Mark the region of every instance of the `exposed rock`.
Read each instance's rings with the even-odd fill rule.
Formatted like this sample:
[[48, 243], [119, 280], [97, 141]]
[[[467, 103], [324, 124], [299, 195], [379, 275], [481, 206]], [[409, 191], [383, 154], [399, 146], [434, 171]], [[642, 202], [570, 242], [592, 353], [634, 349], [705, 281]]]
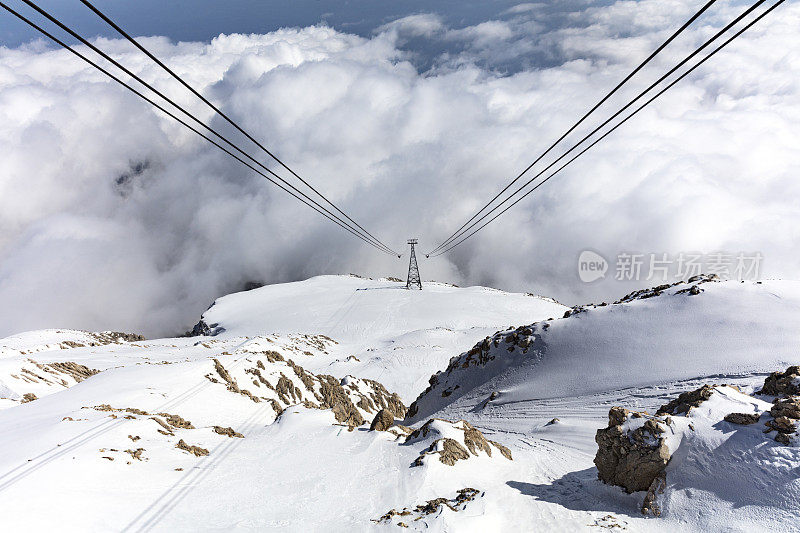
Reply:
[[189, 445], [181, 438], [175, 447], [188, 452], [196, 456], [205, 456], [209, 455], [209, 451], [206, 449], [199, 447], [200, 446]]
[[699, 288], [701, 284], [720, 280], [717, 274], [709, 274], [707, 275], [699, 275], [691, 277], [685, 282], [681, 281], [669, 284], [664, 284], [654, 287], [635, 291], [630, 293], [614, 303], [617, 304], [630, 302], [636, 300], [646, 299], [659, 296], [666, 290], [684, 283], [694, 284], [690, 287], [685, 289], [678, 290], [675, 294], [688, 293], [692, 295], [700, 294], [703, 290]]
[[470, 455], [466, 448], [457, 441], [449, 438], [436, 439], [412, 464], [414, 466], [419, 466], [423, 465], [425, 456], [435, 454], [439, 454], [439, 461], [449, 466], [453, 466], [458, 460], [462, 460], [469, 459]]
[[724, 417], [724, 420], [731, 423], [741, 425], [749, 425], [758, 422], [760, 415], [757, 413], [730, 413]]
[[339, 381], [332, 376], [324, 375], [319, 376], [321, 383], [321, 388], [320, 392], [323, 399], [323, 404], [322, 408], [331, 408], [337, 421], [348, 425], [350, 430], [365, 423], [364, 419], [356, 407], [352, 402]]
[[[474, 367], [485, 367], [499, 357], [504, 357], [507, 352], [515, 352], [540, 354], [544, 352], [545, 345], [540, 333], [537, 333], [538, 323], [516, 328], [512, 327], [497, 333], [480, 341], [469, 350], [451, 359], [446, 369], [433, 375], [429, 379], [429, 385], [415, 400], [409, 407], [405, 419], [406, 423], [413, 423], [415, 418], [420, 412], [420, 404], [432, 413], [439, 409], [431, 409], [430, 400], [436, 388], [436, 398], [446, 398], [452, 395], [457, 396], [466, 392], [462, 387], [461, 378], [461, 371]], [[494, 392], [487, 401], [491, 401], [498, 397]], [[433, 401], [434, 406], [440, 402]]]
[[764, 432], [776, 431], [775, 441], [785, 445], [790, 445], [790, 436], [798, 433], [798, 420], [800, 420], [800, 397], [790, 397], [782, 399], [776, 399], [770, 411], [773, 418], [765, 423], [767, 428]]
[[242, 434], [237, 432], [230, 427], [213, 426], [213, 431], [218, 434], [227, 436], [233, 438], [245, 438]]
[[[445, 506], [455, 513], [464, 510], [469, 502], [473, 501], [478, 495], [483, 496], [482, 492], [473, 488], [465, 488], [457, 491], [457, 497], [450, 499], [441, 497], [430, 500], [423, 504], [415, 506], [413, 510], [405, 508], [400, 511], [393, 509], [389, 511], [379, 518], [371, 521], [381, 524], [386, 524], [391, 523], [392, 519], [396, 517], [406, 517], [412, 515], [417, 515], [412, 521], [416, 521], [428, 515], [434, 514], [440, 511], [441, 507]], [[401, 527], [409, 527], [401, 521], [396, 524]]]
[[393, 415], [386, 409], [380, 409], [377, 413], [372, 422], [370, 426], [370, 431], [387, 431], [394, 423], [395, 419]]
[[657, 419], [650, 417], [638, 428], [627, 431], [622, 425], [630, 418], [644, 418], [645, 414], [632, 412], [620, 407], [613, 407], [609, 412], [609, 427], [598, 430], [595, 439], [598, 445], [598, 450], [594, 462], [597, 467], [599, 479], [606, 483], [622, 487], [629, 493], [648, 490], [656, 476], [664, 470], [669, 461], [671, 454], [665, 441], [661, 436], [664, 430]]
[[28, 403], [36, 400], [39, 398], [33, 393], [25, 393], [20, 401], [20, 403]]
[[479, 456], [483, 453], [488, 457], [492, 457], [492, 447], [496, 448], [506, 459], [513, 460], [510, 450], [501, 444], [487, 440], [479, 430], [463, 420], [454, 423], [443, 419], [433, 419], [429, 420], [420, 427], [409, 434], [405, 440], [406, 444], [420, 441], [427, 438], [431, 435], [440, 437], [433, 440], [429, 446], [421, 451], [419, 457], [414, 461], [413, 466], [419, 466], [425, 464], [425, 458], [430, 455], [438, 455], [439, 461], [452, 467], [456, 461]]
[[700, 388], [695, 390], [682, 393], [677, 398], [662, 406], [657, 410], [657, 415], [666, 414], [678, 415], [688, 413], [693, 407], [697, 407], [703, 402], [711, 397], [716, 387], [715, 385], [704, 385]]
[[659, 495], [663, 494], [666, 487], [666, 471], [662, 471], [656, 475], [651, 484], [644, 499], [641, 510], [642, 514], [657, 517], [661, 516], [662, 512], [661, 506], [658, 499]]
[[152, 421], [153, 420], [163, 428], [157, 432], [165, 435], [172, 436], [174, 435], [172, 428], [165, 422], [161, 419], [157, 417], [151, 417]]
[[477, 450], [481, 450], [491, 457], [491, 448], [488, 441], [481, 432], [472, 426], [467, 421], [462, 421], [464, 433], [464, 443], [471, 453], [476, 456], [478, 455]]
[[779, 397], [781, 397], [800, 394], [800, 366], [789, 366], [785, 372], [774, 372], [765, 379], [764, 386], [757, 394], [769, 395]]
[[183, 335], [187, 337], [206, 336], [215, 336], [225, 331], [224, 328], [219, 326], [219, 324], [215, 323], [209, 325], [205, 321], [201, 319], [193, 328], [192, 330]]
[[246, 396], [256, 403], [260, 402], [259, 398], [255, 397], [249, 390], [241, 389], [236, 381], [225, 368], [218, 359], [214, 358], [215, 369], [219, 375], [227, 385], [228, 390]]
[[144, 448], [138, 448], [135, 450], [130, 450], [132, 449], [125, 450], [125, 454], [126, 453], [130, 454], [133, 459], [141, 461], [142, 452], [145, 451]]
[[495, 441], [489, 440], [488, 441], [491, 445], [497, 448], [504, 457], [509, 460], [513, 460], [512, 454], [510, 449], [499, 443]]
[[158, 413], [159, 415], [164, 417], [167, 423], [171, 426], [175, 428], [182, 429], [194, 429], [194, 427], [190, 421], [184, 419], [180, 416], [166, 413]]
[[406, 415], [407, 409], [400, 398], [396, 393], [391, 393], [386, 389], [384, 385], [377, 381], [365, 378], [362, 379], [375, 391], [369, 394], [377, 407], [388, 410], [394, 418], [403, 419]]
[[93, 369], [87, 367], [73, 362], [57, 362], [55, 363], [48, 363], [47, 366], [59, 372], [70, 375], [76, 382], [80, 382], [100, 372], [99, 370]]
[[793, 419], [800, 419], [800, 397], [795, 396], [783, 399], [777, 399], [770, 410], [770, 414], [774, 417], [787, 417]]
[[284, 375], [282, 373], [275, 387], [275, 388], [280, 400], [285, 404], [292, 404], [302, 400], [302, 392], [294, 384], [294, 382]]
[[117, 344], [123, 342], [137, 342], [146, 340], [144, 336], [139, 334], [122, 332], [108, 331], [104, 332], [95, 332], [90, 334], [98, 341], [103, 344]]

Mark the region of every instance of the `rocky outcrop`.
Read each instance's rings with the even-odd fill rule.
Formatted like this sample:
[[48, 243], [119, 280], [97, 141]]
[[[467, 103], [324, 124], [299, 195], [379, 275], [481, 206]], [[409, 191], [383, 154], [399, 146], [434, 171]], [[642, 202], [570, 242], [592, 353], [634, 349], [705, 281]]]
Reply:
[[192, 330], [184, 334], [185, 337], [208, 336], [216, 336], [225, 331], [226, 330], [217, 323], [207, 324], [202, 318], [198, 323], [194, 325]]
[[756, 413], [731, 413], [725, 416], [724, 421], [739, 425], [750, 425], [756, 423], [760, 418], [760, 414]]
[[20, 401], [20, 403], [28, 403], [36, 400], [39, 398], [33, 393], [25, 393]]
[[[348, 376], [342, 379], [329, 375], [312, 373], [277, 351], [269, 349], [259, 349], [274, 344], [265, 340], [257, 343], [251, 341], [248, 346], [237, 349], [235, 360], [212, 358], [213, 370], [206, 374], [206, 378], [213, 383], [225, 386], [228, 391], [244, 396], [255, 402], [269, 402], [278, 417], [288, 406], [300, 404], [309, 409], [320, 409], [331, 410], [337, 423], [345, 425], [351, 430], [372, 420], [379, 411], [386, 410], [393, 423], [396, 418], [402, 419], [406, 413], [406, 408], [398, 395], [390, 392], [380, 383], [373, 380]], [[395, 435], [406, 434], [399, 430]], [[252, 349], [259, 346], [258, 352]]]
[[215, 433], [226, 436], [232, 438], [245, 438], [241, 433], [237, 432], [230, 427], [214, 426], [212, 428]]
[[176, 448], [186, 451], [198, 457], [210, 455], [207, 449], [197, 446], [188, 444], [181, 438], [177, 444], [176, 443]]
[[100, 372], [98, 370], [89, 368], [83, 365], [72, 362], [57, 362], [55, 363], [48, 363], [47, 366], [58, 372], [71, 376], [76, 382], [80, 382]]
[[649, 416], [645, 413], [633, 412], [621, 407], [613, 407], [609, 412], [609, 426], [598, 430], [595, 439], [598, 445], [598, 450], [594, 462], [598, 470], [598, 478], [606, 483], [622, 487], [629, 493], [648, 490], [656, 477], [663, 472], [671, 457], [671, 453], [662, 435], [665, 431], [666, 421]]
[[373, 420], [370, 426], [370, 431], [386, 431], [394, 425], [395, 419], [391, 412], [386, 409], [381, 409], [376, 415]]
[[792, 437], [798, 436], [798, 427], [800, 420], [800, 397], [796, 396], [792, 396], [787, 398], [777, 398], [770, 410], [770, 414], [773, 418], [765, 423], [767, 428], [764, 432], [776, 431], [775, 441], [785, 445], [790, 445]]
[[[43, 384], [49, 387], [55, 386], [57, 390], [62, 387], [67, 388], [88, 378], [100, 372], [99, 371], [70, 361], [49, 363], [43, 364], [29, 358], [22, 362], [17, 372], [10, 373], [9, 377], [18, 381], [22, 384]], [[44, 394], [50, 393], [48, 389], [39, 389], [39, 391], [48, 391]]]
[[459, 461], [481, 456], [493, 458], [493, 449], [498, 451], [506, 460], [513, 460], [510, 449], [493, 441], [486, 439], [482, 432], [464, 420], [460, 420], [454, 423], [443, 419], [434, 418], [429, 420], [420, 427], [409, 434], [405, 439], [405, 444], [428, 443], [411, 466], [423, 466], [431, 458], [436, 457], [439, 462], [452, 467]]
[[682, 393], [677, 398], [662, 406], [658, 409], [657, 414], [661, 414], [680, 415], [688, 413], [691, 409], [698, 406], [703, 402], [710, 398], [716, 387], [715, 385], [704, 385], [700, 388], [695, 390]]
[[[775, 449], [775, 443], [753, 441], [761, 433], [748, 427], [765, 419], [765, 434], [774, 433], [774, 441], [785, 446], [800, 446], [800, 395], [785, 395], [793, 390], [797, 367], [790, 367], [787, 371], [774, 373], [767, 378], [764, 388], [771, 396], [784, 395], [776, 397], [771, 405], [730, 385], [705, 385], [695, 390], [685, 392], [661, 407], [655, 416], [614, 406], [609, 412], [608, 427], [597, 430], [596, 439], [598, 449], [594, 462], [598, 471], [598, 478], [604, 482], [621, 487], [627, 492], [647, 491], [640, 511], [645, 515], [660, 516], [663, 512], [661, 495], [669, 490], [668, 472], [679, 471], [685, 465], [718, 465], [722, 470], [731, 459], [725, 451], [722, 456], [713, 456], [720, 448], [720, 435], [726, 434], [724, 441], [735, 442], [734, 446], [752, 446], [752, 456], [763, 455], [758, 459], [742, 456], [740, 460], [751, 460], [754, 464], [743, 466], [744, 470], [751, 466], [757, 476], [764, 471], [765, 465], [772, 464], [776, 453], [784, 453]], [[731, 473], [714, 473], [720, 479], [730, 479]], [[679, 447], [683, 452], [676, 455], [672, 453]], [[744, 433], [730, 437], [731, 431]], [[687, 476], [683, 475], [681, 483], [687, 483]], [[676, 464], [674, 457], [680, 457]]]
[[704, 283], [720, 281], [718, 275], [714, 274], [691, 276], [687, 281], [681, 281], [668, 284], [663, 284], [655, 287], [638, 290], [630, 293], [614, 303], [617, 304], [630, 302], [635, 300], [639, 300], [651, 298], [659, 296], [669, 289], [684, 284], [689, 284], [690, 287], [676, 291], [675, 294], [699, 295], [703, 290], [698, 286]]
[[452, 401], [471, 389], [461, 387], [469, 379], [464, 379], [465, 375], [477, 369], [483, 374], [482, 380], [485, 381], [497, 372], [507, 368], [507, 357], [531, 355], [540, 358], [546, 348], [541, 336], [542, 332], [548, 328], [549, 324], [534, 323], [528, 326], [514, 327], [496, 333], [479, 342], [469, 350], [451, 359], [446, 369], [429, 377], [429, 385], [408, 408], [406, 423], [413, 423], [418, 416], [429, 416], [440, 409], [442, 397]]
[[783, 397], [793, 395], [800, 395], [800, 366], [789, 366], [785, 372], [774, 372], [766, 378], [762, 388], [757, 394]]
[[392, 509], [379, 518], [371, 521], [381, 524], [390, 524], [397, 520], [396, 525], [407, 529], [408, 525], [403, 520], [407, 521], [411, 523], [418, 521], [426, 516], [439, 513], [442, 508], [446, 507], [453, 512], [459, 512], [465, 509], [468, 503], [474, 500], [479, 496], [483, 496], [482, 492], [473, 488], [465, 488], [457, 491], [456, 497], [450, 499], [442, 497], [436, 498], [411, 508], [406, 507], [401, 510]]

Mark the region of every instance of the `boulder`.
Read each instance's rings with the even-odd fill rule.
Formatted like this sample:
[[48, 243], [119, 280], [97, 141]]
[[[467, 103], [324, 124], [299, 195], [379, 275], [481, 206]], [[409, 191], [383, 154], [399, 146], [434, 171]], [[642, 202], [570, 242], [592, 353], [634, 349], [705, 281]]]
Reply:
[[370, 431], [386, 431], [394, 425], [395, 419], [391, 412], [386, 409], [380, 409], [377, 413], [372, 422], [370, 426]]
[[678, 415], [687, 413], [694, 407], [698, 406], [712, 395], [716, 386], [712, 385], [704, 385], [700, 388], [695, 390], [682, 393], [675, 399], [660, 407], [657, 412], [657, 415], [664, 414]]
[[723, 418], [727, 422], [739, 425], [749, 425], [758, 422], [760, 415], [757, 413], [730, 413]]
[[785, 372], [774, 372], [766, 378], [764, 385], [758, 394], [769, 395], [779, 397], [783, 397], [800, 394], [800, 366], [789, 366]]
[[[621, 487], [628, 493], [648, 490], [657, 476], [663, 472], [669, 462], [671, 454], [665, 440], [661, 435], [664, 431], [661, 421], [643, 413], [632, 412], [620, 407], [613, 407], [609, 412], [609, 427], [598, 430], [595, 439], [598, 445], [598, 451], [594, 460], [600, 481]], [[646, 418], [642, 424], [634, 420], [628, 427], [624, 426], [629, 420]]]

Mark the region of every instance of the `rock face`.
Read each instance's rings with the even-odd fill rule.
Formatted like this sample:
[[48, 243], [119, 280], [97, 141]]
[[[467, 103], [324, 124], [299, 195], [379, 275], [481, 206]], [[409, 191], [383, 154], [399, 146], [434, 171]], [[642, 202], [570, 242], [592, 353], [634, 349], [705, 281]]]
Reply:
[[784, 372], [775, 372], [766, 378], [764, 385], [758, 393], [759, 394], [781, 397], [800, 394], [800, 366], [791, 366]]
[[395, 420], [393, 414], [386, 409], [380, 409], [374, 418], [370, 426], [370, 431], [387, 431], [393, 425]]
[[345, 425], [351, 430], [372, 420], [378, 411], [385, 410], [393, 423], [395, 419], [404, 417], [407, 409], [397, 394], [389, 392], [381, 383], [369, 379], [350, 376], [340, 379], [328, 375], [309, 372], [277, 351], [259, 349], [272, 344], [261, 339], [252, 339], [249, 346], [240, 347], [232, 356], [239, 355], [244, 357], [239, 364], [227, 358], [212, 358], [213, 370], [206, 374], [206, 379], [256, 403], [269, 402], [278, 417], [288, 406], [300, 404], [309, 409], [330, 409], [338, 423]]
[[661, 435], [665, 430], [663, 426], [665, 422], [642, 413], [632, 412], [620, 407], [613, 407], [609, 413], [609, 424], [607, 428], [598, 430], [595, 439], [598, 445], [598, 450], [594, 462], [597, 467], [599, 479], [606, 483], [622, 487], [629, 493], [648, 490], [657, 476], [663, 472], [671, 457], [671, 453], [664, 439]]

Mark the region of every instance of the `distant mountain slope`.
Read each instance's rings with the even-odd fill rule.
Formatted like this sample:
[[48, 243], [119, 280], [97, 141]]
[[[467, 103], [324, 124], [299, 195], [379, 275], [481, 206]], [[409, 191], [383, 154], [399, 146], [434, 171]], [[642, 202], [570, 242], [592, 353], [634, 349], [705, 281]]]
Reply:
[[501, 331], [452, 360], [446, 369], [431, 377], [431, 387], [420, 395], [409, 410], [408, 422], [420, 420], [451, 407], [458, 412], [484, 405], [488, 401], [498, 404], [528, 400], [575, 396], [705, 376], [774, 370], [798, 362], [800, 339], [800, 283], [783, 281], [748, 282], [744, 283], [711, 281], [694, 284], [679, 284], [656, 291], [643, 291], [617, 304], [577, 308], [566, 318], [538, 322], [518, 329]]
[[418, 330], [440, 328], [455, 330], [522, 322], [525, 316], [560, 316], [568, 308], [550, 299], [524, 294], [511, 293], [484, 287], [461, 288], [442, 283], [426, 282], [423, 291], [407, 291], [404, 282], [366, 279], [354, 276], [319, 276], [304, 281], [266, 286], [249, 291], [228, 295], [218, 299], [201, 319], [213, 329], [222, 327], [226, 335], [254, 335], [274, 333], [307, 333], [324, 334], [341, 342], [373, 340], [377, 337], [394, 337]]
[[378, 380], [410, 402], [424, 389], [431, 374], [444, 366], [451, 357], [475, 343], [477, 339], [514, 324], [522, 324], [563, 315], [568, 308], [548, 298], [481, 287], [461, 288], [442, 283], [426, 282], [423, 291], [407, 291], [404, 282], [366, 279], [352, 276], [319, 276], [300, 282], [272, 285], [219, 298], [203, 315], [198, 330], [203, 330], [219, 339], [272, 334], [307, 334], [324, 335], [336, 342], [328, 349], [328, 356], [302, 362], [307, 369], [321, 373], [339, 375], [353, 374]]

